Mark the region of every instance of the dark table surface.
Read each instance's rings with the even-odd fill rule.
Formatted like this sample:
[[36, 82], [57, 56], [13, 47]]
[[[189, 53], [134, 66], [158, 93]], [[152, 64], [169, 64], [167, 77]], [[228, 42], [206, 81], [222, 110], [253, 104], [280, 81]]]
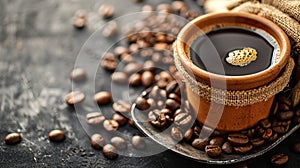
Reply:
[[[155, 5], [159, 2], [172, 2], [168, 1], [146, 0], [142, 3], [135, 3], [131, 1], [112, 0], [108, 1], [100, 0], [50, 0], [0, 0], [0, 140], [0, 167], [148, 167], [220, 167], [218, 166], [201, 164], [178, 155], [168, 150], [150, 156], [134, 157], [120, 155], [117, 160], [107, 160], [100, 151], [95, 150], [90, 146], [89, 139], [90, 133], [82, 122], [84, 118], [64, 103], [64, 97], [72, 88], [72, 84], [69, 79], [69, 72], [73, 69], [80, 50], [83, 45], [95, 31], [105, 23], [97, 13], [99, 6], [103, 3], [113, 4], [116, 9], [115, 18], [138, 11], [145, 4]], [[247, 161], [248, 167], [271, 167], [270, 158], [274, 153], [283, 152], [289, 155], [289, 161], [286, 167], [300, 167], [300, 155], [290, 153], [289, 146], [300, 139], [300, 129], [277, 147], [260, 157]], [[71, 19], [77, 9], [84, 9], [89, 12], [88, 25], [84, 30], [78, 31], [73, 28]], [[67, 138], [63, 143], [50, 143], [47, 137], [48, 132], [55, 128], [65, 130]], [[21, 143], [13, 146], [6, 145], [3, 140], [6, 134], [11, 132], [21, 132], [23, 139]], [[99, 78], [100, 85], [106, 82]], [[232, 167], [236, 165], [228, 165]]]

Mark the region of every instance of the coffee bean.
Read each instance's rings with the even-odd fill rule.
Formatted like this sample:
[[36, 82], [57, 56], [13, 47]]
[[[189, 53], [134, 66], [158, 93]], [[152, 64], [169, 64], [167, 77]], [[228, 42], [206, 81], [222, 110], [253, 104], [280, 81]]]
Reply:
[[182, 1], [176, 0], [177, 1], [173, 1], [171, 5], [173, 10], [173, 11], [178, 12], [182, 10], [184, 8], [188, 8], [186, 3]]
[[278, 113], [278, 118], [281, 120], [291, 120], [293, 118], [294, 114], [294, 112], [292, 111], [283, 111]]
[[103, 27], [102, 35], [107, 38], [115, 36], [118, 32], [119, 30], [118, 31], [118, 26], [117, 22], [114, 21], [110, 21], [110, 22], [106, 24], [104, 28]]
[[105, 144], [105, 140], [103, 136], [100, 134], [93, 134], [90, 139], [91, 146], [96, 149], [102, 149], [102, 148]]
[[280, 153], [273, 155], [271, 158], [271, 162], [273, 166], [281, 166], [285, 165], [288, 161], [289, 160], [288, 156], [282, 153]]
[[250, 128], [252, 129], [247, 130], [247, 135], [248, 137], [252, 137], [256, 134], [256, 130], [254, 128]]
[[150, 71], [146, 71], [144, 72], [143, 72], [142, 77], [141, 81], [142, 79], [142, 84], [144, 87], [148, 87], [152, 85], [154, 81], [154, 76], [152, 72]]
[[149, 109], [150, 107], [150, 103], [149, 105], [146, 99], [142, 97], [138, 97], [135, 102], [136, 104], [136, 108], [143, 111]]
[[134, 127], [132, 128], [136, 128], [136, 127], [135, 123], [132, 117], [130, 117], [128, 121], [129, 126]]
[[60, 142], [64, 140], [65, 139], [65, 135], [64, 131], [60, 130], [53, 130], [49, 132], [48, 137], [51, 141], [56, 142]]
[[98, 11], [101, 16], [106, 19], [113, 17], [114, 13], [114, 7], [112, 5], [104, 4], [102, 5], [101, 5]]
[[284, 133], [288, 132], [290, 124], [290, 121], [286, 122], [278, 122], [276, 121], [272, 123], [272, 127], [273, 131], [274, 131], [280, 134], [284, 134]]
[[162, 61], [162, 59], [163, 55], [161, 53], [157, 52], [153, 53], [152, 57], [152, 61], [157, 63]]
[[279, 96], [278, 99], [279, 102], [287, 105], [288, 106], [292, 106], [292, 101], [288, 98], [284, 96]]
[[175, 124], [176, 124], [181, 127], [184, 127], [189, 125], [190, 123], [191, 125], [192, 120], [192, 116], [190, 114], [186, 113], [181, 113], [177, 115], [174, 119]]
[[272, 106], [271, 110], [270, 110], [272, 115], [274, 115], [274, 117], [277, 113], [279, 107], [279, 103], [276, 101], [275, 101]]
[[111, 78], [112, 82], [120, 84], [125, 84], [126, 83], [128, 79], [127, 80], [127, 75], [123, 72], [114, 72], [111, 76]]
[[149, 60], [145, 62], [143, 66], [144, 66], [144, 70], [146, 71], [150, 71], [150, 72], [154, 73], [156, 69], [155, 63], [153, 61]]
[[182, 140], [183, 136], [180, 130], [176, 127], [172, 127], [171, 132], [171, 136], [175, 141], [179, 141]]
[[114, 102], [112, 107], [115, 112], [126, 113], [130, 111], [131, 107], [131, 105], [125, 101], [122, 100], [118, 100], [120, 101]]
[[300, 142], [296, 142], [298, 143], [293, 144], [291, 149], [293, 149], [291, 150], [295, 153], [300, 153]]
[[259, 125], [257, 125], [255, 129], [255, 131], [256, 131], [258, 135], [263, 135], [265, 133], [265, 129]]
[[11, 145], [19, 143], [21, 140], [22, 139], [21, 134], [17, 133], [11, 133], [7, 135], [6, 135], [5, 139], [5, 143], [9, 145]]
[[264, 144], [265, 140], [260, 138], [256, 138], [249, 141], [251, 142], [253, 146], [258, 147], [256, 146], [260, 146]]
[[86, 78], [86, 73], [83, 69], [79, 68], [77, 68], [73, 70], [72, 71], [70, 74], [70, 79], [75, 82], [80, 82], [85, 80]]
[[81, 102], [85, 99], [85, 96], [82, 92], [78, 91], [75, 91], [71, 92], [65, 96], [65, 102], [69, 105], [71, 106], [77, 104]]
[[154, 111], [150, 111], [148, 115], [150, 122], [153, 126], [157, 128], [161, 128], [165, 126], [166, 125], [168, 120], [167, 121], [166, 115], [162, 113], [158, 110], [152, 110]]
[[153, 108], [157, 106], [156, 101], [154, 99], [150, 98], [148, 98], [147, 101], [151, 108], [152, 107]]
[[272, 136], [273, 132], [271, 128], [268, 128], [268, 130], [267, 128], [262, 136], [263, 139], [268, 139]]
[[135, 58], [130, 54], [129, 53], [125, 53], [121, 55], [120, 58], [121, 61], [126, 64], [132, 63], [136, 62]]
[[142, 64], [132, 63], [130, 63], [126, 65], [123, 70], [126, 74], [131, 75], [131, 74], [139, 72], [141, 70], [143, 66]]
[[183, 139], [186, 141], [190, 141], [192, 138], [193, 134], [193, 130], [194, 129], [190, 128], [187, 130], [186, 131], [183, 136]]
[[239, 154], [243, 154], [247, 153], [252, 150], [253, 147], [252, 144], [247, 144], [244, 146], [237, 146], [233, 147], [234, 151]]
[[105, 119], [105, 116], [101, 115], [103, 114], [99, 112], [90, 112], [92, 113], [88, 113], [86, 116], [86, 120], [87, 124], [89, 124], [93, 125], [102, 123]]
[[158, 78], [157, 84], [159, 88], [163, 89], [164, 88], [172, 81], [174, 80], [174, 79], [170, 73], [166, 71], [163, 71], [159, 73]]
[[114, 146], [119, 150], [122, 150], [127, 148], [127, 143], [125, 139], [121, 137], [112, 137], [110, 141], [110, 143]]
[[73, 26], [78, 29], [83, 29], [85, 27], [86, 21], [85, 19], [81, 18], [75, 18], [73, 22]]
[[194, 133], [195, 137], [199, 137], [200, 135], [200, 133], [202, 129], [201, 127], [196, 125], [194, 128]]
[[277, 140], [278, 136], [278, 133], [277, 133], [273, 131], [273, 132], [272, 136], [268, 139], [266, 140], [269, 142], [275, 142], [273, 141]]
[[120, 127], [121, 126], [122, 126], [126, 124], [127, 122], [127, 118], [120, 114], [116, 113], [114, 115], [113, 113], [112, 119], [118, 122]]
[[116, 131], [119, 127], [119, 125], [117, 121], [113, 120], [106, 120], [103, 122], [103, 126], [105, 130], [109, 132]]
[[233, 151], [232, 145], [228, 142], [225, 142], [222, 146], [222, 151], [227, 154], [231, 154]]
[[99, 105], [105, 105], [111, 102], [112, 101], [112, 97], [110, 93], [106, 91], [102, 91], [97, 93], [94, 95], [94, 101]]
[[167, 99], [165, 103], [166, 104], [166, 108], [167, 108], [175, 112], [176, 110], [180, 108], [180, 103], [179, 103], [176, 101], [172, 99]]
[[164, 3], [160, 3], [162, 4], [157, 5], [156, 9], [158, 12], [171, 13], [172, 13], [172, 8], [170, 4]]
[[166, 90], [167, 94], [168, 95], [172, 93], [176, 93], [175, 94], [180, 96], [181, 94], [180, 90], [179, 85], [175, 79], [174, 81], [172, 81], [166, 86]]
[[144, 149], [146, 147], [146, 143], [143, 137], [139, 136], [140, 135], [136, 135], [132, 137], [131, 142], [134, 148], [139, 149]]
[[132, 74], [129, 78], [129, 86], [134, 87], [140, 86], [142, 83], [142, 81], [141, 74], [136, 73]]
[[228, 135], [228, 140], [231, 144], [236, 145], [244, 145], [248, 143], [249, 141], [248, 137], [245, 135], [238, 133], [233, 133]]
[[127, 47], [123, 46], [118, 46], [114, 48], [114, 54], [117, 56], [121, 56], [122, 54], [129, 53], [129, 49]]
[[224, 138], [222, 137], [216, 137], [212, 139], [211, 139], [209, 143], [211, 145], [213, 145], [222, 146], [222, 145], [224, 142]]
[[207, 145], [205, 148], [205, 150], [206, 154], [210, 157], [217, 157], [221, 155], [222, 151], [220, 147], [221, 146], [215, 145]]
[[207, 139], [205, 139], [195, 138], [192, 143], [192, 146], [200, 150], [204, 150], [205, 146], [209, 144], [209, 140]]
[[117, 68], [118, 64], [118, 63], [115, 58], [115, 55], [111, 53], [105, 53], [104, 57], [103, 55], [103, 60], [101, 62], [101, 67], [106, 70], [110, 71], [114, 71]]
[[153, 11], [153, 7], [150, 5], [144, 5], [141, 10], [141, 12], [152, 12]]
[[263, 119], [259, 121], [260, 126], [266, 129], [266, 128], [270, 128], [271, 126], [271, 121], [270, 123], [269, 119]]
[[111, 159], [116, 159], [118, 156], [117, 150], [114, 146], [110, 144], [107, 144], [103, 147], [102, 152], [103, 154], [106, 158]]

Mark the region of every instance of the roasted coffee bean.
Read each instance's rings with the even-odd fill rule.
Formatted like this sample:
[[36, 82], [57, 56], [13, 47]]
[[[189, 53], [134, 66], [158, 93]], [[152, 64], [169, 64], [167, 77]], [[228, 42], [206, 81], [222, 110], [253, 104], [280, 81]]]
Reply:
[[250, 128], [252, 129], [247, 130], [247, 136], [249, 137], [253, 137], [254, 136], [256, 132], [254, 128]]
[[105, 105], [111, 102], [112, 101], [112, 97], [110, 93], [106, 91], [102, 91], [97, 93], [94, 95], [94, 101], [99, 105]]
[[263, 135], [265, 133], [265, 129], [259, 125], [257, 125], [256, 128], [255, 128], [258, 135]]
[[115, 58], [114, 54], [110, 53], [105, 53], [104, 57], [103, 55], [103, 60], [101, 62], [101, 67], [106, 70], [110, 71], [114, 71], [117, 68], [118, 64], [118, 63]]
[[127, 143], [125, 139], [121, 137], [112, 137], [110, 141], [110, 143], [114, 146], [119, 150], [122, 150], [127, 148]]
[[113, 17], [114, 13], [114, 6], [106, 4], [102, 4], [104, 5], [101, 5], [98, 11], [101, 16], [106, 19]]
[[142, 97], [138, 97], [135, 102], [136, 104], [136, 108], [143, 111], [149, 109], [150, 108], [150, 104], [148, 104], [147, 99]]
[[70, 74], [70, 79], [73, 81], [77, 82], [84, 81], [86, 78], [86, 73], [83, 69], [79, 68], [75, 68], [77, 69], [72, 70]]
[[181, 98], [176, 94], [174, 93], [170, 93], [172, 94], [169, 94], [168, 98], [172, 99], [178, 102], [179, 104], [181, 102]]
[[278, 99], [279, 102], [285, 104], [289, 106], [292, 106], [292, 101], [288, 98], [283, 96], [279, 96]]
[[155, 63], [153, 61], [149, 60], [145, 62], [144, 65], [144, 69], [145, 71], [149, 71], [153, 73], [154, 71], [155, 73], [156, 68]]
[[69, 105], [71, 106], [77, 104], [81, 102], [85, 99], [85, 96], [82, 92], [78, 91], [75, 91], [71, 92], [65, 96], [65, 102]]
[[174, 112], [173, 117], [176, 117], [178, 114], [183, 113], [187, 113], [187, 112], [179, 108], [180, 109], [178, 109]]
[[126, 53], [125, 53], [121, 55], [120, 58], [123, 63], [127, 64], [136, 62], [135, 58], [130, 54]]
[[244, 145], [248, 143], [249, 141], [248, 137], [245, 135], [238, 133], [233, 133], [228, 135], [228, 140], [231, 144], [236, 145]]
[[163, 71], [159, 73], [157, 81], [157, 86], [162, 89], [164, 89], [170, 82], [174, 80], [174, 79], [170, 73], [166, 71]]
[[266, 129], [271, 127], [271, 121], [270, 123], [269, 119], [263, 119], [259, 121], [261, 127], [262, 127]]
[[278, 154], [272, 156], [271, 158], [271, 162], [273, 166], [281, 166], [285, 165], [288, 161], [289, 160], [288, 156], [282, 153], [278, 153]]
[[119, 125], [117, 121], [113, 120], [106, 120], [103, 122], [103, 126], [105, 130], [109, 132], [116, 131], [119, 127]]
[[291, 120], [293, 118], [294, 114], [294, 112], [292, 111], [283, 111], [278, 113], [278, 118], [281, 120]]
[[151, 108], [153, 108], [157, 106], [156, 101], [154, 99], [150, 98], [148, 98], [147, 101]]
[[209, 144], [209, 140], [207, 139], [203, 139], [197, 138], [193, 140], [192, 145], [194, 147], [200, 150], [204, 150], [205, 146]]
[[122, 100], [118, 100], [120, 101], [114, 102], [112, 107], [115, 112], [126, 113], [130, 111], [131, 107], [131, 105], [125, 101]]
[[134, 127], [132, 128], [136, 128], [136, 127], [135, 123], [132, 117], [130, 117], [128, 121], [129, 126]]
[[106, 158], [111, 159], [116, 159], [118, 156], [117, 150], [114, 146], [110, 144], [107, 144], [103, 147], [102, 152], [103, 154]]
[[167, 99], [165, 103], [166, 104], [166, 108], [167, 108], [175, 112], [176, 110], [180, 108], [180, 103], [179, 103], [176, 101], [172, 99]]
[[141, 74], [136, 73], [132, 74], [129, 78], [129, 84], [132, 88], [133, 87], [141, 86], [142, 82]]
[[176, 124], [181, 127], [188, 126], [190, 123], [191, 125], [192, 120], [192, 116], [190, 114], [186, 113], [181, 113], [177, 115], [174, 119], [175, 124]]
[[[155, 127], [160, 128], [164, 127], [167, 123], [168, 121], [166, 115], [162, 113], [159, 113], [158, 116], [154, 116], [157, 118], [155, 120], [151, 120], [150, 123]], [[151, 111], [148, 116], [152, 118], [150, 119], [153, 119], [154, 115], [158, 115], [156, 113], [152, 111], [153, 115], [152, 117], [151, 114], [152, 116]]]
[[295, 153], [300, 153], [300, 142], [298, 142], [292, 145], [291, 150]]
[[221, 146], [215, 145], [207, 145], [205, 148], [205, 150], [206, 154], [210, 157], [217, 157], [221, 155], [222, 151], [220, 147]]
[[199, 139], [200, 133], [202, 128], [201, 127], [196, 125], [194, 128], [194, 133], [195, 137], [198, 137]]
[[233, 151], [232, 145], [228, 142], [225, 142], [222, 146], [222, 151], [227, 154], [231, 154]]
[[102, 148], [105, 144], [105, 140], [103, 136], [100, 134], [93, 134], [90, 139], [91, 146], [96, 149], [102, 149]]
[[122, 126], [126, 124], [127, 122], [127, 118], [120, 114], [116, 113], [114, 115], [113, 113], [112, 119], [118, 122], [120, 127], [121, 126]]
[[143, 72], [142, 77], [141, 81], [142, 79], [142, 84], [144, 87], [148, 87], [152, 85], [154, 81], [154, 76], [152, 72], [150, 71], [146, 71], [144, 72]]
[[271, 128], [268, 128], [268, 130], [267, 128], [262, 136], [263, 139], [268, 139], [272, 136], [273, 132]]
[[265, 141], [265, 140], [260, 138], [256, 138], [251, 140], [250, 139], [251, 144], [256, 147], [259, 146], [263, 145]]
[[81, 18], [74, 18], [73, 22], [73, 26], [78, 29], [83, 29], [85, 27], [86, 21], [85, 19]]
[[132, 137], [131, 142], [134, 148], [139, 149], [144, 149], [146, 147], [146, 143], [143, 137], [139, 136], [140, 135], [136, 135]]
[[277, 140], [278, 136], [278, 133], [277, 133], [273, 131], [273, 132], [272, 136], [268, 139], [266, 140], [269, 142], [275, 142], [273, 141]]
[[110, 22], [106, 24], [104, 28], [103, 27], [102, 35], [107, 38], [112, 37], [117, 34], [119, 30], [118, 29], [118, 25], [116, 21], [110, 21]]
[[174, 93], [178, 95], [181, 95], [180, 90], [180, 88], [178, 83], [175, 79], [174, 81], [172, 81], [166, 86], [166, 90], [167, 94], [168, 95], [172, 93]]
[[243, 154], [247, 153], [252, 150], [253, 146], [252, 144], [247, 144], [243, 146], [237, 146], [233, 147], [234, 151], [239, 154]]
[[156, 62], [161, 62], [162, 60], [163, 55], [162, 54], [158, 52], [154, 52], [152, 55], [152, 61], [158, 63]]
[[60, 130], [53, 130], [49, 132], [48, 137], [51, 141], [56, 142], [60, 142], [64, 140], [65, 139], [65, 135], [64, 131]]
[[171, 132], [171, 136], [175, 141], [179, 141], [182, 140], [183, 136], [180, 130], [176, 127], [172, 127]]
[[290, 106], [288, 106], [288, 105], [283, 103], [279, 103], [279, 110], [282, 111], [289, 111], [290, 110]]
[[112, 82], [120, 84], [125, 84], [126, 83], [128, 79], [127, 80], [127, 75], [123, 72], [114, 72], [111, 76], [111, 78]]
[[171, 13], [172, 13], [172, 8], [170, 4], [164, 3], [160, 3], [162, 4], [157, 5], [156, 9], [158, 12]]
[[182, 10], [184, 8], [188, 8], [186, 3], [182, 1], [176, 0], [177, 1], [173, 1], [171, 5], [172, 8], [174, 12], [178, 12]]
[[86, 120], [87, 124], [89, 124], [93, 125], [102, 123], [105, 119], [105, 116], [101, 115], [103, 114], [99, 112], [90, 112], [92, 113], [88, 113], [86, 116]]
[[216, 137], [212, 139], [211, 139], [209, 143], [211, 145], [216, 145], [221, 147], [224, 142], [224, 138], [222, 137]]
[[183, 136], [183, 139], [186, 141], [190, 141], [192, 138], [193, 134], [193, 130], [194, 129], [190, 128], [187, 130], [186, 131]]
[[141, 10], [141, 12], [152, 12], [153, 11], [153, 7], [150, 5], [144, 5]]
[[129, 49], [127, 47], [123, 46], [117, 46], [116, 48], [115, 46], [114, 53], [116, 56], [121, 56], [122, 54], [129, 53]]
[[284, 122], [276, 122], [278, 121], [272, 123], [273, 132], [274, 131], [280, 134], [284, 134], [284, 133], [288, 132], [290, 124], [290, 121]]
[[130, 63], [126, 65], [123, 70], [126, 74], [130, 75], [134, 73], [136, 73], [140, 71], [142, 69], [143, 65], [135, 63]]
[[5, 139], [5, 143], [9, 145], [11, 145], [19, 143], [21, 140], [22, 139], [21, 134], [17, 133], [11, 133], [7, 135], [6, 135]]

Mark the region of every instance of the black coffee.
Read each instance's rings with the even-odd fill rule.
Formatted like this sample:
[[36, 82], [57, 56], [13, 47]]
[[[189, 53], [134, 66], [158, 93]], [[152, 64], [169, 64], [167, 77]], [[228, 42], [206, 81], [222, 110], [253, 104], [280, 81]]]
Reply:
[[[206, 36], [199, 36], [192, 42], [191, 47], [190, 56], [193, 63], [202, 69], [216, 74], [235, 76], [240, 75], [244, 75], [251, 74], [267, 69], [271, 65], [274, 52], [277, 46], [275, 42], [271, 38], [261, 31], [254, 30], [243, 28], [228, 27], [230, 28], [221, 28], [215, 29], [207, 33]], [[229, 64], [226, 60], [229, 53], [235, 50], [241, 50], [247, 47], [251, 47], [257, 51], [257, 59], [247, 65], [242, 67]]]

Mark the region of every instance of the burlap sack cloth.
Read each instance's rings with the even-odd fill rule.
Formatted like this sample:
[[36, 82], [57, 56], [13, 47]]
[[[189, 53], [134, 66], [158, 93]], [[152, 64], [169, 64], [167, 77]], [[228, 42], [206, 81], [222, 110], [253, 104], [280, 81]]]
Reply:
[[293, 105], [295, 106], [300, 105], [300, 22], [300, 0], [207, 0], [204, 5], [206, 12], [237, 11], [242, 12], [246, 12], [259, 15], [268, 19], [272, 21], [281, 27], [286, 33], [289, 37], [291, 41], [292, 46], [291, 53], [292, 58], [296, 61], [296, 66], [294, 69], [294, 73], [291, 80], [290, 85], [293, 89], [292, 94]]

